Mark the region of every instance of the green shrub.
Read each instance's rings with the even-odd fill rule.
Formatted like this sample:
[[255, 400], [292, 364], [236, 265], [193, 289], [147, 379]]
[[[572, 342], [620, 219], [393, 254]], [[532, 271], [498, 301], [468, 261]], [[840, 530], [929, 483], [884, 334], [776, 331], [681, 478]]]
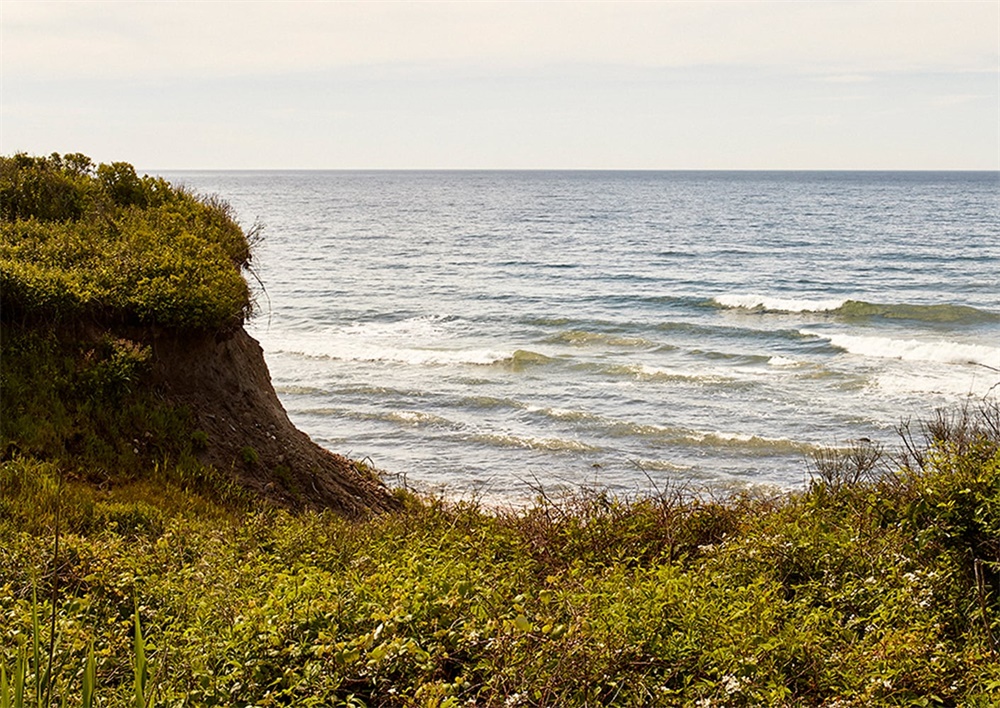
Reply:
[[154, 463], [170, 460], [176, 462], [196, 451], [193, 418], [188, 410], [171, 405], [158, 396], [150, 381], [150, 349], [131, 340], [105, 332], [95, 337], [69, 337], [46, 328], [0, 323], [3, 364], [0, 368], [0, 395], [3, 401], [0, 431], [0, 460], [27, 457], [52, 461], [69, 470], [96, 480], [145, 474]]
[[216, 198], [200, 199], [158, 178], [138, 177], [130, 164], [119, 162], [92, 168], [88, 157], [78, 155], [38, 157], [20, 155], [0, 158], [0, 284], [3, 320], [92, 321], [101, 324], [154, 324], [183, 329], [218, 329], [241, 323], [251, 312], [250, 293], [241, 271], [250, 261], [250, 245], [227, 204]]
[[259, 460], [259, 455], [253, 447], [249, 446], [243, 446], [240, 451], [241, 458], [244, 464], [248, 466], [252, 466], [257, 464]]

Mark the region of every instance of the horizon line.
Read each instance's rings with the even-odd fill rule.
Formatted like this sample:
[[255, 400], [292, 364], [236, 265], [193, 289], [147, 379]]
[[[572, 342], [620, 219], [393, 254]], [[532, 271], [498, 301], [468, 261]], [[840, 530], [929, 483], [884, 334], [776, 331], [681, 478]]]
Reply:
[[620, 173], [625, 172], [670, 173], [874, 173], [1000, 173], [1000, 167], [996, 168], [584, 168], [538, 167], [519, 168], [514, 167], [310, 167], [161, 167], [152, 169], [167, 172], [358, 172], [562, 172]]

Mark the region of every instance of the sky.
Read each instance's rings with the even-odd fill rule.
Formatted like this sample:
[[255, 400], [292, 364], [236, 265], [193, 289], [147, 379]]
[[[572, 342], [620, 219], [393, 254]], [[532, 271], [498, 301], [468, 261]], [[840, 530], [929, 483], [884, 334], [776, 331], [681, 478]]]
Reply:
[[939, 2], [906, 0], [623, 2], [304, 2], [0, 0], [0, 154], [85, 152], [98, 162], [122, 160], [147, 169], [1000, 169], [1000, 0]]

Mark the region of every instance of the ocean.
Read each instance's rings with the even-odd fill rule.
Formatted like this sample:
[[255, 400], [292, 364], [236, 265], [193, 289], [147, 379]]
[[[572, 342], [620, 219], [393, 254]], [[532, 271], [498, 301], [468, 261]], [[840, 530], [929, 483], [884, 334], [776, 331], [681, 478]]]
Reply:
[[292, 421], [322, 446], [355, 458], [367, 458], [394, 482], [455, 497], [518, 504], [539, 492], [587, 485], [631, 495], [671, 487], [727, 489], [758, 485], [795, 489], [807, 483], [812, 453], [866, 439], [895, 446], [897, 425], [1000, 392], [1000, 174], [887, 172], [243, 171], [239, 172], [161, 172], [171, 182], [230, 201], [243, 225], [264, 224], [253, 262], [258, 313], [247, 328], [262, 344], [276, 390]]

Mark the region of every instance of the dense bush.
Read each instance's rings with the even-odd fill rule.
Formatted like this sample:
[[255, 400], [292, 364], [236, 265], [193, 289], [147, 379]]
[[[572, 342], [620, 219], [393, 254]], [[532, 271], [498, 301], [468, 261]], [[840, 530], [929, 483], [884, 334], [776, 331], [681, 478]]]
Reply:
[[[156, 705], [644, 705], [756, 706], [995, 705], [1000, 701], [1000, 605], [996, 580], [1000, 564], [1000, 437], [996, 407], [978, 413], [952, 419], [946, 431], [929, 424], [902, 461], [862, 476], [839, 462], [799, 494], [768, 496], [747, 494], [716, 500], [677, 493], [628, 501], [593, 492], [555, 501], [543, 498], [530, 509], [501, 511], [409, 497], [406, 511], [354, 523], [331, 515], [239, 510], [212, 502], [169, 479], [145, 480], [103, 492], [61, 476], [51, 464], [16, 459], [0, 466], [0, 663], [13, 668], [19, 644], [30, 648], [37, 623], [43, 674], [54, 625], [52, 699], [80, 696], [88, 648], [93, 640], [100, 705], [135, 705], [133, 616], [138, 608], [150, 669], [144, 696]], [[52, 544], [57, 525], [62, 533], [57, 558]]]
[[152, 464], [179, 463], [196, 455], [193, 418], [188, 410], [168, 405], [150, 384], [151, 347], [108, 331], [89, 337], [67, 337], [47, 328], [0, 322], [2, 353], [0, 364], [0, 393], [2, 420], [0, 427], [0, 460], [22, 457], [46, 460], [96, 481], [115, 478], [124, 479], [144, 474]]
[[153, 324], [186, 329], [216, 329], [241, 323], [251, 311], [250, 294], [241, 270], [250, 262], [250, 244], [223, 201], [196, 197], [162, 179], [137, 175], [129, 163], [119, 162], [94, 166], [88, 157], [76, 154], [35, 157], [21, 154], [0, 158], [0, 313], [4, 320], [91, 321], [101, 324]]

